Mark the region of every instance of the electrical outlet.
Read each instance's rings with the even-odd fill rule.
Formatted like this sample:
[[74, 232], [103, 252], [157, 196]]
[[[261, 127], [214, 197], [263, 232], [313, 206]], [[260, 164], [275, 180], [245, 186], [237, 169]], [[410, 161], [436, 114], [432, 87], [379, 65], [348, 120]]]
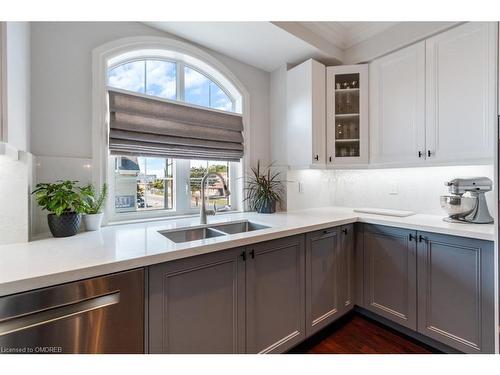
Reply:
[[389, 192], [390, 195], [398, 195], [399, 193], [399, 189], [397, 184], [396, 183], [392, 183], [394, 184], [391, 184]]
[[299, 181], [298, 184], [298, 192], [300, 193], [304, 193], [304, 186], [303, 182]]

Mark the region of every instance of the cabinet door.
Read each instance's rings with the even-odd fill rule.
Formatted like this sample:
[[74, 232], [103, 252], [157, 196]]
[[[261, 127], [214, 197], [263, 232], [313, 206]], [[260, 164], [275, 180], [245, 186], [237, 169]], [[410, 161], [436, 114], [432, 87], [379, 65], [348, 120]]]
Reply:
[[418, 331], [423, 334], [457, 349], [469, 353], [494, 353], [494, 284], [493, 269], [494, 259], [492, 242], [430, 233], [419, 232], [418, 253]]
[[341, 315], [349, 311], [354, 305], [354, 228], [352, 224], [350, 225], [345, 225], [340, 228], [340, 244], [337, 255], [338, 283], [339, 309]]
[[244, 249], [234, 249], [226, 251], [193, 257], [152, 266], [149, 272], [149, 336], [151, 353], [245, 353], [245, 311], [244, 307], [245, 279], [244, 263], [241, 254]]
[[348, 66], [327, 67], [327, 164], [363, 164], [368, 163], [368, 65], [352, 65]]
[[340, 314], [339, 308], [340, 290], [338, 255], [341, 244], [340, 233], [339, 227], [314, 232], [306, 234], [306, 335], [310, 336], [335, 320]]
[[246, 321], [247, 353], [278, 353], [286, 351], [302, 340], [305, 336], [305, 259], [304, 236], [293, 236], [287, 238], [275, 240], [257, 244], [247, 249], [246, 274]]
[[404, 229], [383, 226], [365, 225], [364, 232], [364, 257], [365, 285], [364, 290], [365, 308], [410, 329], [416, 329], [416, 249], [415, 232]]
[[370, 64], [370, 161], [376, 163], [391, 164], [409, 162], [423, 162], [425, 158], [425, 42], [421, 42], [376, 60]]
[[426, 131], [427, 155], [429, 160], [458, 162], [462, 160], [493, 159], [495, 115], [496, 75], [496, 22], [470, 22], [426, 40]]
[[286, 128], [287, 136], [287, 159], [289, 165], [297, 167], [309, 166], [314, 163], [324, 165], [326, 160], [325, 151], [326, 146], [325, 137], [326, 133], [325, 112], [325, 89], [326, 81], [324, 65], [311, 59], [291, 69], [287, 73], [287, 124]]

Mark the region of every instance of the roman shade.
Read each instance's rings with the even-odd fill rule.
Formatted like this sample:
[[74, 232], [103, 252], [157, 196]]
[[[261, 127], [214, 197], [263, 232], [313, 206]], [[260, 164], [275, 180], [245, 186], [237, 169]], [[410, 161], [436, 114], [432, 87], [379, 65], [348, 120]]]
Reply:
[[109, 148], [112, 155], [158, 157], [239, 161], [243, 155], [243, 122], [240, 114], [212, 110], [145, 96], [108, 88], [110, 117], [109, 142]]

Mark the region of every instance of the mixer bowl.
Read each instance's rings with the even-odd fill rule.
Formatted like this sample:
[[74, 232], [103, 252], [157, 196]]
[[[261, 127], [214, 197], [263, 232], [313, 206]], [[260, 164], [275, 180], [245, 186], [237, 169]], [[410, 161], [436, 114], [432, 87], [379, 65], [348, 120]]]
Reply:
[[477, 197], [473, 196], [457, 195], [442, 195], [440, 198], [440, 202], [441, 206], [446, 212], [449, 216], [460, 216], [469, 214], [475, 207], [477, 203]]

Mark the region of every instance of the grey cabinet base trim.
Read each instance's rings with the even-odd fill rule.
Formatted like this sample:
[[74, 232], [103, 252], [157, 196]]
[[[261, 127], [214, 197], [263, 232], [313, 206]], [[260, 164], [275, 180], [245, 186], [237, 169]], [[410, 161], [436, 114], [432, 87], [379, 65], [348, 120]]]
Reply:
[[296, 331], [276, 342], [272, 345], [265, 349], [259, 352], [258, 354], [265, 354], [273, 352], [274, 350], [278, 348], [282, 345], [284, 345], [289, 341], [301, 335], [301, 332], [297, 331]]
[[[328, 318], [335, 315], [338, 311], [337, 309], [334, 309], [317, 318], [312, 321], [312, 325], [314, 326]], [[347, 307], [347, 304], [346, 305]]]
[[449, 354], [464, 354], [464, 353], [441, 343], [419, 333], [413, 330], [400, 325], [390, 320], [383, 317], [364, 308], [356, 305], [354, 308], [354, 311], [362, 315], [380, 323], [408, 336], [422, 343], [438, 350], [444, 353]]

